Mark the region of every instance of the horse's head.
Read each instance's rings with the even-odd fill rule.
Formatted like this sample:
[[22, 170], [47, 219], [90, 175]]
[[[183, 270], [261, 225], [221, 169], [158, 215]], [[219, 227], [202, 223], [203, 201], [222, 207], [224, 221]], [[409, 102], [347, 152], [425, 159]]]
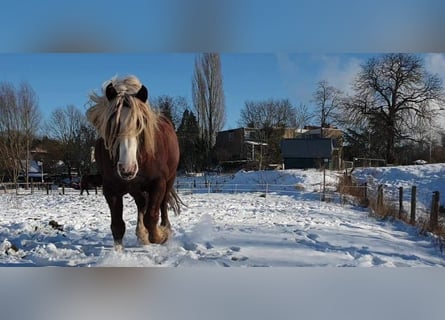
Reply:
[[138, 159], [138, 154], [141, 145], [145, 152], [154, 155], [154, 132], [157, 117], [147, 103], [148, 91], [146, 87], [140, 83], [138, 79], [134, 77], [129, 77], [122, 80], [116, 80], [109, 83], [104, 90], [104, 96], [91, 95], [91, 100], [97, 103], [87, 111], [87, 117], [98, 130], [110, 155], [116, 167], [117, 173], [123, 180], [131, 180], [135, 178], [139, 170]]
[[133, 116], [136, 112], [135, 108], [138, 108], [138, 104], [133, 100], [136, 99], [145, 104], [148, 97], [148, 92], [145, 86], [142, 85], [138, 92], [131, 96], [127, 94], [123, 94], [119, 100], [118, 93], [111, 82], [106, 88], [106, 96], [110, 104], [116, 103], [116, 113], [114, 117], [110, 119], [110, 130], [116, 133], [109, 138], [116, 140], [118, 150], [116, 159], [117, 174], [124, 180], [131, 180], [135, 178], [139, 170], [137, 158], [138, 146], [139, 142], [138, 135], [139, 135], [138, 124], [133, 121], [137, 118]]

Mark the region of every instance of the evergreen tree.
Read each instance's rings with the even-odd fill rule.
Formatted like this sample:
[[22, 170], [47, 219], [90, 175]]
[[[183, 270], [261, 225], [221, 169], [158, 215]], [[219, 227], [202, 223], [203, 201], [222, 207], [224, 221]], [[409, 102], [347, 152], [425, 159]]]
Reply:
[[180, 164], [180, 168], [184, 169], [188, 171], [200, 171], [202, 167], [204, 159], [204, 155], [199, 151], [201, 143], [199, 128], [198, 123], [196, 117], [192, 111], [186, 109], [183, 114], [182, 119], [177, 131], [181, 154]]

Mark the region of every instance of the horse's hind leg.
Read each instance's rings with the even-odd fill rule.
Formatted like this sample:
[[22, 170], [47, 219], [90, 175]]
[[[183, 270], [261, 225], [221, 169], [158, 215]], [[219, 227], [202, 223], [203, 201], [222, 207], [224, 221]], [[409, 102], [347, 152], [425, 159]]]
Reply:
[[162, 201], [160, 209], [161, 209], [161, 226], [162, 226], [171, 230], [171, 225], [168, 216], [168, 207], [170, 194], [170, 190], [173, 186], [174, 182], [174, 178], [173, 180], [168, 181], [166, 187], [166, 191]]
[[161, 205], [161, 221], [160, 225], [166, 228], [171, 229], [171, 225], [168, 216], [168, 195], [166, 195], [166, 196], [162, 202]]
[[122, 250], [123, 246], [123, 238], [125, 231], [125, 223], [123, 220], [123, 201], [121, 195], [116, 195], [108, 188], [104, 188], [103, 192], [111, 212], [111, 229], [114, 241], [115, 249], [118, 250]]

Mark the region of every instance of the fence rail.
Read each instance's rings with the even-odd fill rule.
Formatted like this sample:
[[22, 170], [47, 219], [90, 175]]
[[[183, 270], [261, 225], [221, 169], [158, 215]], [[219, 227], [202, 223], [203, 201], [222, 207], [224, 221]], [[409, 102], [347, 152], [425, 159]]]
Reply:
[[[0, 183], [0, 193], [15, 193], [18, 195], [24, 195], [37, 193], [46, 194], [69, 194], [80, 193], [80, 190], [71, 187], [66, 185], [55, 185], [51, 183], [31, 182], [33, 183]], [[101, 191], [101, 187], [93, 189], [89, 188], [90, 192], [91, 190], [97, 194]]]

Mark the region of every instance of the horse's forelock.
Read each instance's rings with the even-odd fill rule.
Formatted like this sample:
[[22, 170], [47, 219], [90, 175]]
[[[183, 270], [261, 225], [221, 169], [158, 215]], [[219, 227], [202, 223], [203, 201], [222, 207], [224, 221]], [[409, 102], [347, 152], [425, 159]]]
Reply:
[[115, 77], [108, 81], [103, 84], [102, 89], [105, 94], [106, 87], [111, 83], [117, 92], [120, 96], [136, 94], [140, 89], [142, 86], [142, 84], [138, 78], [134, 76], [126, 76], [128, 77], [121, 78]]

